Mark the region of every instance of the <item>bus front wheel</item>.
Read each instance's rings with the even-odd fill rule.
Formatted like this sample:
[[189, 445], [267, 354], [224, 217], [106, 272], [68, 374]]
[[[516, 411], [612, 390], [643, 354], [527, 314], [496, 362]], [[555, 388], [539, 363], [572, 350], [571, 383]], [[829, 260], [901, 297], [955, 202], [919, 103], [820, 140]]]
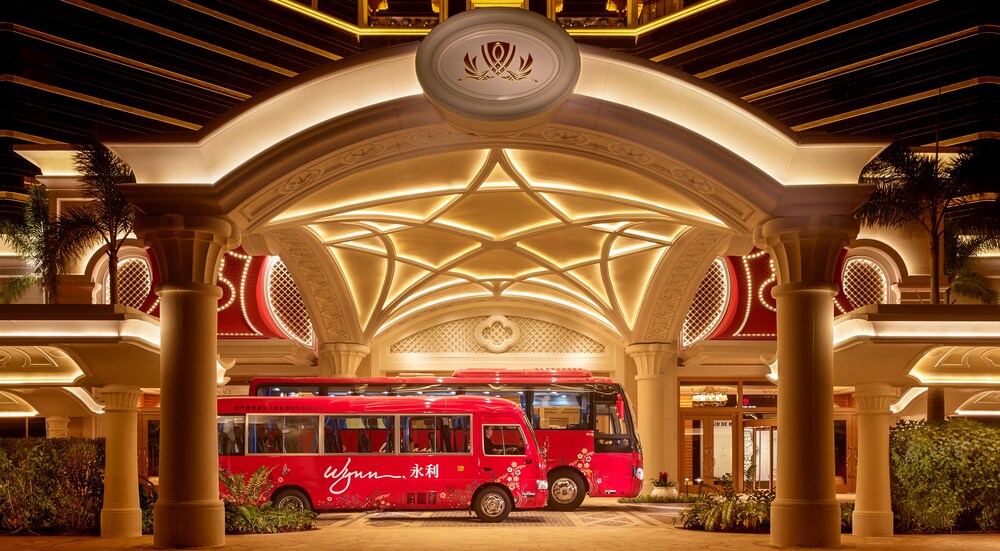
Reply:
[[497, 487], [486, 487], [478, 492], [473, 501], [473, 508], [478, 518], [484, 522], [494, 523], [502, 521], [507, 518], [512, 508], [512, 503], [511, 499], [505, 491]]
[[275, 507], [278, 508], [293, 510], [311, 510], [310, 501], [304, 492], [294, 488], [285, 488], [275, 493], [272, 498]]
[[550, 474], [549, 479], [549, 488], [548, 505], [550, 509], [561, 511], [570, 511], [579, 507], [586, 495], [586, 487], [584, 481], [580, 475], [573, 471], [567, 470], [563, 470]]

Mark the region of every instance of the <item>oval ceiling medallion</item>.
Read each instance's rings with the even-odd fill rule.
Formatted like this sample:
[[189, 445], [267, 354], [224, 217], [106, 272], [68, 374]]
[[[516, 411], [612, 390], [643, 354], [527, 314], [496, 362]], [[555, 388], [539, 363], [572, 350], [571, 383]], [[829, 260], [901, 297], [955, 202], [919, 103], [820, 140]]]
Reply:
[[419, 46], [416, 57], [416, 68], [418, 79], [426, 95], [452, 124], [473, 133], [492, 135], [518, 132], [545, 122], [572, 94], [580, 74], [580, 54], [575, 42], [558, 24], [542, 16], [522, 9], [504, 8], [489, 8], [467, 11], [450, 18], [434, 29]]

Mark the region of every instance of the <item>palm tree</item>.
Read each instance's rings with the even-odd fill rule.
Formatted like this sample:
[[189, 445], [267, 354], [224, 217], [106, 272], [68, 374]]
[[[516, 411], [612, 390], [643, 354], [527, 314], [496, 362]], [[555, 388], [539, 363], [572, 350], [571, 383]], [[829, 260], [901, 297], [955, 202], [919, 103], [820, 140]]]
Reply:
[[70, 208], [64, 219], [66, 231], [78, 239], [90, 243], [101, 243], [106, 248], [109, 264], [109, 302], [116, 305], [119, 301], [118, 256], [125, 238], [132, 230], [138, 212], [135, 206], [128, 202], [121, 190], [121, 184], [134, 182], [135, 178], [127, 164], [104, 146], [99, 144], [81, 146], [74, 157], [75, 167], [81, 175], [83, 197], [90, 199], [83, 208]]
[[986, 277], [975, 271], [977, 260], [983, 253], [1000, 245], [998, 238], [980, 235], [959, 235], [952, 222], [947, 222], [944, 235], [944, 274], [949, 283], [946, 293], [946, 303], [953, 303], [953, 295], [969, 298], [981, 303], [994, 305], [1000, 303], [1000, 291], [994, 288]]
[[0, 222], [0, 236], [34, 271], [29, 274], [5, 279], [0, 286], [0, 303], [8, 304], [15, 302], [33, 285], [41, 283], [45, 302], [55, 304], [59, 303], [57, 280], [59, 275], [67, 272], [72, 262], [85, 252], [86, 243], [69, 237], [65, 227], [60, 223], [49, 218], [48, 190], [38, 183], [28, 187], [28, 198], [24, 206], [23, 220], [19, 223], [7, 221]]
[[[930, 304], [940, 304], [942, 264], [942, 247], [948, 220], [955, 233], [980, 237], [989, 240], [1000, 235], [1000, 225], [995, 215], [983, 216], [976, 213], [989, 203], [990, 180], [995, 178], [995, 148], [991, 145], [980, 146], [964, 151], [951, 161], [943, 162], [936, 155], [932, 157], [917, 154], [896, 143], [866, 166], [860, 182], [874, 184], [874, 190], [866, 203], [855, 212], [856, 219], [868, 225], [901, 229], [915, 227], [922, 228], [928, 239], [930, 267]], [[940, 420], [944, 418], [944, 389], [931, 387], [928, 391], [928, 420]]]

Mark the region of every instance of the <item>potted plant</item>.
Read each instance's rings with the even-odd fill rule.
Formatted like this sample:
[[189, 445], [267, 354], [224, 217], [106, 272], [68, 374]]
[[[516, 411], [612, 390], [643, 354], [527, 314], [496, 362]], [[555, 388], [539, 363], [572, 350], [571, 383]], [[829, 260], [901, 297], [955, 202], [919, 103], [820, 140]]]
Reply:
[[670, 498], [677, 498], [679, 494], [674, 481], [670, 480], [668, 472], [660, 472], [658, 476], [652, 480], [653, 489], [651, 494], [654, 496]]

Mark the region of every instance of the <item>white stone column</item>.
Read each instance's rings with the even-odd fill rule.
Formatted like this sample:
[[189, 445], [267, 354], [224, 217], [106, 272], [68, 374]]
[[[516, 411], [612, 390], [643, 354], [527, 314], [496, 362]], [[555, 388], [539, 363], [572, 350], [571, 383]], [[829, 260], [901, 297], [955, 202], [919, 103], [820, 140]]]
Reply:
[[106, 462], [104, 482], [104, 498], [101, 513], [101, 537], [137, 537], [142, 535], [142, 522], [138, 491], [137, 436], [137, 404], [142, 392], [139, 388], [125, 385], [109, 385], [101, 389], [105, 414]]
[[635, 362], [637, 369], [637, 429], [643, 452], [643, 467], [646, 482], [642, 491], [646, 495], [652, 491], [651, 481], [662, 471], [667, 471], [675, 480], [678, 475], [677, 440], [678, 391], [677, 386], [677, 350], [673, 344], [654, 343], [650, 344], [634, 344], [627, 347], [626, 351]]
[[858, 405], [858, 461], [855, 509], [853, 516], [853, 535], [882, 537], [893, 535], [893, 514], [891, 508], [889, 460], [889, 433], [893, 418], [889, 406], [899, 398], [896, 387], [881, 383], [868, 383], [857, 385], [854, 395]]
[[779, 443], [777, 453], [776, 498], [771, 507], [771, 544], [778, 547], [835, 547], [840, 545], [840, 511], [835, 492], [833, 413], [833, 299], [837, 290], [833, 284], [836, 261], [842, 249], [857, 233], [858, 223], [848, 216], [815, 216], [773, 218], [756, 229], [755, 238], [758, 245], [768, 250], [778, 269], [778, 283], [773, 292], [777, 307], [778, 413]]
[[46, 434], [48, 438], [59, 438], [68, 437], [69, 433], [68, 426], [71, 418], [64, 416], [45, 416], [46, 428]]
[[238, 244], [238, 229], [221, 217], [168, 215], [143, 217], [137, 224], [136, 234], [150, 247], [156, 258], [161, 280], [156, 291], [160, 298], [161, 370], [161, 405], [159, 498], [154, 510], [154, 545], [158, 547], [218, 546], [225, 544], [223, 503], [219, 500], [216, 420], [217, 414], [217, 305], [222, 290], [215, 285], [219, 263], [223, 255]]
[[319, 346], [319, 359], [320, 375], [326, 377], [356, 377], [359, 364], [370, 352], [369, 346], [363, 344], [349, 343], [330, 343]]

